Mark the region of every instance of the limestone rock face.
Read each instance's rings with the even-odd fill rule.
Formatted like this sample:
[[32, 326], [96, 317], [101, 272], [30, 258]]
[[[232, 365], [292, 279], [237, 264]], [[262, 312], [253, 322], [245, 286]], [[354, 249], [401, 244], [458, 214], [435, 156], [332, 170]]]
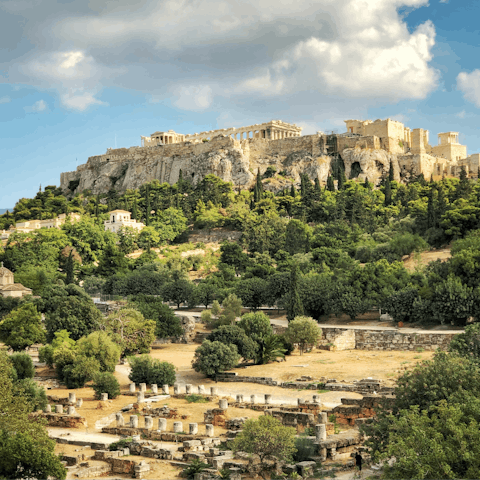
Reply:
[[188, 344], [193, 342], [195, 335], [195, 326], [196, 322], [194, 317], [186, 315], [177, 315], [180, 321], [183, 331], [183, 335], [180, 337], [179, 342]]
[[[209, 174], [214, 174], [222, 179], [242, 188], [251, 188], [254, 184], [257, 172], [264, 173], [270, 165], [283, 174], [264, 182], [265, 188], [275, 192], [289, 186], [293, 183], [299, 184], [301, 174], [307, 174], [311, 180], [318, 178], [321, 183], [325, 183], [330, 172], [333, 158], [327, 154], [327, 148], [321, 136], [311, 135], [272, 141], [259, 138], [238, 141], [228, 137], [216, 137], [209, 142], [193, 144], [189, 142], [150, 147], [138, 147], [110, 149], [104, 154], [89, 158], [87, 163], [78, 167], [76, 171], [61, 173], [61, 188], [67, 194], [89, 190], [94, 194], [107, 193], [111, 188], [123, 193], [128, 189], [135, 189], [155, 179], [172, 184], [177, 182], [181, 171], [184, 179], [191, 179], [195, 185]], [[361, 180], [367, 178], [377, 185], [383, 176], [388, 175], [391, 160], [393, 163], [395, 180], [400, 179], [398, 158], [394, 155], [379, 149], [354, 147], [345, 149], [340, 153], [345, 165], [346, 175], [349, 179], [351, 171]], [[408, 165], [423, 165], [423, 159], [409, 159]]]
[[395, 154], [389, 153], [383, 150], [375, 149], [367, 149], [356, 148], [352, 149], [344, 149], [341, 155], [345, 166], [345, 175], [348, 180], [351, 176], [352, 167], [355, 170], [359, 168], [362, 169], [356, 178], [364, 181], [366, 177], [371, 182], [378, 184], [382, 177], [388, 176], [390, 167], [390, 161], [392, 161], [394, 172], [394, 179], [400, 182], [400, 172], [398, 160]]

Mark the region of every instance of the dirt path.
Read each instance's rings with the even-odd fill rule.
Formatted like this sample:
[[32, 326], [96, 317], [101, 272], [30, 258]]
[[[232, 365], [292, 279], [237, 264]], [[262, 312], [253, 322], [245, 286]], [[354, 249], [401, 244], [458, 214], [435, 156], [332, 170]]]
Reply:
[[445, 261], [451, 257], [450, 246], [442, 249], [423, 252], [418, 253], [410, 255], [404, 262], [405, 268], [411, 271], [418, 267], [420, 268], [426, 266], [430, 262], [437, 260]]

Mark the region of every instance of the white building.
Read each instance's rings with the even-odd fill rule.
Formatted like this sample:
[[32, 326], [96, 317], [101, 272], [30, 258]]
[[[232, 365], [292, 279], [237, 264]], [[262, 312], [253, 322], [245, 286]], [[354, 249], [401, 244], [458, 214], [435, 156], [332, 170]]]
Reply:
[[141, 230], [146, 226], [141, 222], [137, 222], [137, 220], [131, 218], [131, 214], [129, 211], [121, 210], [116, 210], [109, 212], [110, 220], [104, 222], [105, 228], [106, 231], [110, 231], [115, 233], [119, 232], [121, 227], [128, 227], [133, 228], [137, 230]]
[[32, 294], [32, 290], [23, 286], [22, 284], [16, 283], [14, 281], [14, 275], [11, 271], [4, 267], [2, 261], [0, 268], [0, 296], [7, 297], [21, 297]]

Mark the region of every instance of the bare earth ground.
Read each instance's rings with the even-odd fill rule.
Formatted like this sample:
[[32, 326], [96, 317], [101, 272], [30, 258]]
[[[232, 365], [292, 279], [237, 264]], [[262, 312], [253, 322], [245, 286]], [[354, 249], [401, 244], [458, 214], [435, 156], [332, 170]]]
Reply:
[[439, 259], [444, 261], [451, 257], [450, 246], [442, 249], [428, 251], [410, 255], [410, 257], [404, 261], [404, 265], [407, 269], [412, 271], [416, 268], [426, 266], [429, 262], [434, 261]]

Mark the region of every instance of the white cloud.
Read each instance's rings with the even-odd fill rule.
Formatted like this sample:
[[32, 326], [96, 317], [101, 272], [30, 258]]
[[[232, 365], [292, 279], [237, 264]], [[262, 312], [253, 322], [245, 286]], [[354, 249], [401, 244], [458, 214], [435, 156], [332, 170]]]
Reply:
[[208, 109], [212, 102], [212, 89], [209, 85], [195, 86], [191, 86], [180, 86], [173, 88], [172, 92], [174, 98], [173, 103], [179, 108], [185, 110], [190, 110], [195, 111]]
[[320, 90], [326, 93], [356, 98], [383, 98], [394, 101], [406, 98], [423, 98], [436, 87], [438, 74], [428, 63], [432, 58], [431, 49], [434, 45], [435, 29], [431, 23], [427, 22], [417, 28], [416, 32], [410, 33], [398, 19], [390, 25], [395, 35], [373, 26], [363, 30], [359, 29], [338, 40], [328, 41], [312, 37], [297, 44], [284, 53], [281, 59], [274, 62], [261, 73], [241, 83], [237, 89], [269, 95], [278, 95], [293, 92], [300, 89]]
[[[203, 111], [213, 107], [235, 112], [234, 117], [249, 117], [270, 111], [273, 116], [288, 109], [289, 115], [298, 117], [298, 112], [311, 112], [315, 108], [324, 112], [322, 119], [311, 115], [308, 121], [321, 123], [330, 110], [335, 109], [335, 118], [341, 118], [345, 110], [364, 111], [376, 102], [395, 102], [399, 100], [423, 98], [436, 87], [438, 74], [430, 65], [435, 37], [435, 27], [428, 21], [411, 32], [398, 10], [403, 7], [416, 8], [427, 5], [429, 0], [301, 0], [294, 1], [279, 0], [174, 0], [134, 2], [123, 0], [97, 0], [84, 5], [80, 2], [65, 2], [60, 6], [32, 0], [32, 8], [21, 10], [28, 22], [21, 33], [35, 48], [11, 61], [5, 68], [7, 75], [0, 80], [56, 90], [64, 107], [82, 111], [92, 105], [102, 105], [97, 95], [106, 87], [141, 92], [153, 103], [169, 100], [182, 110]], [[15, 12], [15, 1], [7, 0], [6, 12]], [[17, 36], [0, 32], [0, 37], [9, 42]]]
[[36, 102], [31, 106], [25, 107], [25, 111], [28, 113], [38, 113], [47, 110], [48, 106], [46, 102], [43, 99]]
[[4, 97], [0, 97], [0, 104], [3, 104], [11, 102], [11, 98], [8, 96], [2, 96]]
[[61, 95], [61, 100], [63, 105], [70, 109], [81, 111], [85, 110], [92, 105], [107, 105], [107, 103], [101, 101], [95, 98], [93, 94], [89, 92], [78, 92], [74, 91]]
[[461, 110], [463, 111], [456, 113], [458, 114], [455, 114], [456, 117], [464, 119], [466, 115], [466, 111], [465, 110]]
[[462, 91], [465, 99], [471, 102], [480, 108], [480, 70], [477, 69], [470, 73], [462, 72], [457, 76], [457, 88]]

